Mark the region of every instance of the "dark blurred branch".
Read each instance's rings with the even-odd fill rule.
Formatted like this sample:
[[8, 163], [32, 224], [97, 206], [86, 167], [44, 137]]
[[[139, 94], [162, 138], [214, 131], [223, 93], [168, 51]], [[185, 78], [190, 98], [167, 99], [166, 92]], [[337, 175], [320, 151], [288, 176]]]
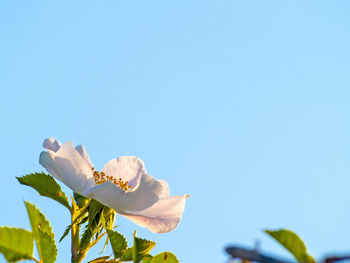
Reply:
[[324, 260], [324, 263], [330, 263], [337, 262], [345, 260], [350, 260], [350, 254], [349, 256], [337, 257], [329, 257]]
[[255, 250], [250, 250], [233, 246], [226, 248], [226, 252], [228, 252], [232, 257], [233, 258], [237, 258], [250, 261], [265, 263], [289, 263], [291, 262], [281, 260], [264, 255]]
[[[243, 263], [244, 262], [251, 262], [270, 263], [291, 263], [293, 262], [277, 259], [277, 258], [265, 255], [256, 250], [251, 250], [234, 246], [230, 246], [225, 249], [228, 254], [230, 254], [233, 259], [241, 259]], [[345, 260], [350, 260], [350, 254], [349, 256], [337, 257], [328, 257], [326, 258], [320, 262], [329, 263], [339, 262]]]

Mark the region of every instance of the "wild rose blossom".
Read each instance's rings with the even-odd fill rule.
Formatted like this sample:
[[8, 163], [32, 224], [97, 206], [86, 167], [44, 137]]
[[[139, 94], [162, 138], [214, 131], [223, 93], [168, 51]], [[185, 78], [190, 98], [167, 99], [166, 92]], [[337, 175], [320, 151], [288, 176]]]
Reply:
[[100, 172], [95, 169], [84, 147], [80, 145], [74, 148], [72, 142], [67, 142], [63, 145], [58, 141], [53, 138], [44, 139], [43, 145], [48, 151], [41, 152], [39, 161], [41, 165], [45, 167], [49, 173], [69, 187], [75, 192], [89, 198], [93, 198], [104, 205], [114, 209], [118, 213], [131, 220], [138, 225], [148, 228], [151, 232], [162, 233], [168, 232], [176, 228], [180, 221], [185, 207], [185, 201], [189, 196], [188, 194], [175, 196], [170, 196], [169, 187], [166, 181], [162, 180], [157, 180], [147, 173], [142, 160], [133, 156], [124, 156], [112, 160], [107, 163]]

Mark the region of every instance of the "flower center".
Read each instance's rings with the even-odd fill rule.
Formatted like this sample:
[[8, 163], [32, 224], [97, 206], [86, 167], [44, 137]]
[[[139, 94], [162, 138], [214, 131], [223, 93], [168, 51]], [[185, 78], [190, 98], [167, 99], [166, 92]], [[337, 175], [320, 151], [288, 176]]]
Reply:
[[111, 176], [107, 176], [104, 172], [99, 172], [92, 167], [93, 174], [95, 181], [96, 184], [102, 184], [108, 181], [110, 181], [120, 188], [121, 189], [125, 191], [128, 191], [131, 187], [132, 186], [128, 185], [128, 181], [125, 182], [121, 179], [123, 178], [116, 179]]

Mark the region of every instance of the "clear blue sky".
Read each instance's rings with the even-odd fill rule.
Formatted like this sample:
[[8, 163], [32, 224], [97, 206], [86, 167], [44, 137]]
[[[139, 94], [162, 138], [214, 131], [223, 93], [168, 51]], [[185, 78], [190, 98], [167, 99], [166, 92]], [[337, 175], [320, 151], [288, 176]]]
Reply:
[[[0, 86], [1, 92], [0, 115], [1, 119], [0, 140], [1, 173], [0, 198], [2, 205], [0, 225], [30, 228], [23, 200], [34, 201], [52, 223], [57, 240], [68, 224], [68, 213], [52, 201], [39, 196], [35, 191], [16, 182], [15, 176], [43, 170], [38, 161], [43, 139], [52, 136], [62, 141], [72, 140], [76, 144], [84, 144], [95, 166], [100, 169], [108, 160], [123, 155], [136, 155], [144, 160], [149, 173], [158, 178], [168, 180], [172, 194], [190, 194], [183, 220], [176, 230], [168, 234], [154, 234], [118, 216], [119, 230], [130, 238], [134, 228], [142, 236], [159, 242], [155, 251], [172, 250], [182, 262], [225, 262], [224, 246], [231, 243], [253, 246], [256, 239], [260, 240], [262, 249], [288, 257], [278, 246], [260, 231], [265, 228], [288, 227], [301, 235], [312, 254], [319, 259], [325, 252], [350, 251], [350, 103], [350, 1], [235, 1], [231, 0], [125, 1], [23, 1], [5, 0], [0, 2]], [[59, 244], [59, 262], [69, 262], [69, 239]], [[91, 259], [96, 255], [93, 251], [87, 258]]]

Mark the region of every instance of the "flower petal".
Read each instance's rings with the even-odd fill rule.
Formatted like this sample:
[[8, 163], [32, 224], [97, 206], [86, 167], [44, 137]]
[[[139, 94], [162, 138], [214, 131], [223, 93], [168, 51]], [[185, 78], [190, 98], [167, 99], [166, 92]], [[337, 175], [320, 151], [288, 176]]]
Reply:
[[[43, 147], [49, 150], [56, 152], [62, 147], [62, 143], [61, 142], [56, 140], [52, 137], [45, 139], [43, 143]], [[78, 145], [78, 146], [74, 148], [77, 150], [82, 157], [86, 160], [90, 167], [91, 168], [93, 167], [92, 163], [83, 145]]]
[[141, 175], [145, 174], [146, 172], [143, 161], [135, 156], [123, 156], [116, 159], [110, 161], [103, 167], [102, 172], [109, 176], [113, 176], [116, 180], [120, 178], [125, 182], [126, 180], [130, 186], [135, 187], [139, 183]]
[[170, 192], [168, 183], [164, 180], [159, 180], [157, 181], [163, 185], [163, 192], [161, 196], [160, 195], [160, 199], [162, 199], [166, 198], [170, 196]]
[[75, 148], [84, 159], [85, 159], [88, 164], [90, 168], [90, 170], [93, 166], [93, 165], [86, 151], [84, 146], [83, 145], [79, 145], [76, 147]]
[[52, 151], [46, 152], [42, 151], [39, 158], [39, 163], [44, 166], [49, 173], [59, 180], [62, 181], [62, 180], [61, 176], [59, 172], [55, 167], [56, 167], [55, 163], [53, 161], [54, 157], [54, 153], [50, 152]]
[[62, 143], [56, 140], [52, 137], [45, 139], [43, 143], [43, 147], [49, 150], [51, 150], [55, 152], [57, 152], [60, 148], [62, 145]]
[[116, 210], [117, 212], [122, 211], [137, 211], [145, 209], [151, 206], [158, 201], [161, 197], [165, 195], [167, 190], [164, 185], [155, 179], [151, 175], [143, 174], [140, 179], [139, 184], [135, 188], [130, 191], [126, 192], [111, 182], [109, 181], [103, 184], [99, 185], [87, 190], [81, 194], [87, 197], [92, 198], [105, 205]]
[[95, 185], [93, 176], [91, 168], [87, 162], [79, 153], [73, 146], [72, 142], [67, 142], [55, 153], [52, 151], [46, 152], [42, 152], [40, 156], [39, 163], [45, 167], [52, 175], [65, 184], [75, 192], [79, 193], [79, 194]]
[[119, 212], [120, 214], [129, 219], [138, 225], [148, 228], [151, 231], [157, 233], [164, 233], [169, 232], [176, 228], [180, 221], [185, 207], [185, 200], [190, 197], [187, 194], [182, 196], [174, 196], [164, 199], [160, 200], [152, 206], [146, 209], [137, 212], [133, 212], [129, 211]]

